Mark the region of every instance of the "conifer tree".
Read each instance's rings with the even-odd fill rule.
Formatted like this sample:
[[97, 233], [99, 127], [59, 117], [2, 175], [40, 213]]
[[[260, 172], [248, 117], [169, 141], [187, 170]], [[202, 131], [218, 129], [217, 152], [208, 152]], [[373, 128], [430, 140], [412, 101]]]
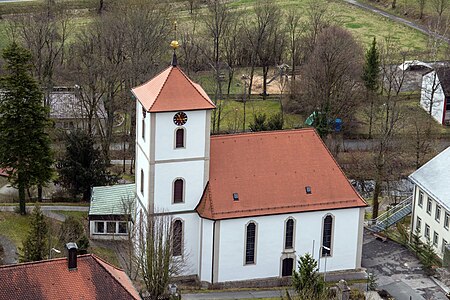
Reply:
[[6, 169], [9, 180], [19, 191], [20, 213], [25, 215], [25, 190], [34, 185], [44, 185], [52, 178], [52, 156], [50, 148], [50, 140], [46, 130], [50, 124], [48, 117], [47, 109], [43, 107], [43, 95], [37, 83], [30, 73], [31, 68], [30, 63], [31, 56], [29, 51], [19, 46], [14, 42], [2, 51], [5, 62], [5, 75], [0, 80], [0, 133], [0, 168]]
[[47, 223], [38, 203], [36, 203], [32, 213], [31, 220], [31, 227], [27, 237], [23, 242], [23, 246], [22, 250], [23, 254], [20, 259], [23, 262], [37, 261], [42, 260], [46, 257], [48, 249], [48, 227]]
[[309, 253], [307, 253], [300, 257], [298, 263], [298, 272], [295, 270], [293, 271], [292, 284], [296, 292], [297, 292], [301, 299], [318, 299], [322, 297], [324, 293], [324, 283], [322, 278], [318, 271], [317, 262]]
[[375, 102], [375, 92], [379, 89], [380, 66], [380, 56], [379, 51], [377, 47], [376, 39], [374, 36], [372, 43], [370, 47], [367, 51], [365, 57], [365, 62], [363, 70], [363, 74], [362, 78], [364, 82], [366, 89], [366, 96], [370, 104], [369, 117], [369, 138], [371, 138], [372, 132], [373, 119]]

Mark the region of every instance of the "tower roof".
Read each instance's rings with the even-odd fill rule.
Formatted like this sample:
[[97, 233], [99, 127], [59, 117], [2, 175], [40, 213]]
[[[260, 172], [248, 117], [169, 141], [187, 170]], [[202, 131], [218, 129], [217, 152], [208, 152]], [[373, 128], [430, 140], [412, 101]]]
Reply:
[[148, 112], [160, 112], [198, 110], [211, 109], [216, 108], [214, 104], [200, 85], [195, 83], [187, 77], [185, 73], [175, 65], [172, 65], [147, 82], [132, 89], [133, 94]]

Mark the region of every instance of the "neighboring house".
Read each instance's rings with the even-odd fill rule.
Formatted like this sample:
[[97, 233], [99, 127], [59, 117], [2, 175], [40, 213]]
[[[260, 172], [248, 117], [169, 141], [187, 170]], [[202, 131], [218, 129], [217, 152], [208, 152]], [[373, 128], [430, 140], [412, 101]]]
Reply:
[[415, 232], [417, 228], [424, 243], [431, 241], [438, 256], [442, 258], [445, 245], [450, 241], [450, 233], [449, 229], [450, 223], [450, 164], [450, 146], [413, 173], [409, 177], [414, 184], [413, 208], [412, 213], [411, 232]]
[[0, 266], [0, 300], [11, 300], [15, 299], [32, 300], [89, 299], [113, 300], [122, 299], [141, 299], [141, 298], [128, 277], [124, 271], [113, 266], [107, 262], [92, 254], [76, 256], [76, 248], [70, 248], [68, 258], [60, 258], [34, 262]]
[[128, 239], [128, 234], [130, 223], [134, 217], [133, 213], [135, 210], [134, 206], [135, 198], [135, 184], [120, 184], [122, 185], [109, 186], [93, 187], [91, 197], [91, 203], [89, 211], [89, 218], [90, 238], [95, 239], [107, 239], [111, 240], [124, 239]]
[[[70, 131], [79, 128], [87, 128], [88, 111], [79, 97], [76, 92], [76, 88], [68, 87], [55, 87], [49, 96], [50, 100], [50, 118], [54, 120], [56, 129], [58, 128]], [[98, 126], [104, 126], [106, 118], [106, 113], [102, 102], [100, 103], [93, 120], [99, 120], [100, 124], [97, 123], [94, 129], [97, 133], [99, 130]]]
[[183, 275], [192, 275], [207, 283], [220, 283], [234, 281], [250, 281], [257, 279], [278, 278], [291, 275], [299, 256], [310, 253], [319, 261], [320, 271], [354, 270], [361, 267], [364, 210], [367, 205], [354, 189], [316, 132], [312, 129], [222, 135], [210, 137], [211, 112], [215, 107], [201, 86], [191, 81], [176, 64], [175, 58], [173, 64], [151, 80], [131, 90], [137, 99], [136, 160], [136, 189], [138, 215], [162, 212], [171, 215], [173, 222], [174, 256], [184, 257], [186, 264]]
[[424, 74], [422, 80], [421, 98], [420, 103], [424, 110], [428, 113], [441, 124], [446, 125], [450, 125], [450, 67], [445, 67], [441, 66]]

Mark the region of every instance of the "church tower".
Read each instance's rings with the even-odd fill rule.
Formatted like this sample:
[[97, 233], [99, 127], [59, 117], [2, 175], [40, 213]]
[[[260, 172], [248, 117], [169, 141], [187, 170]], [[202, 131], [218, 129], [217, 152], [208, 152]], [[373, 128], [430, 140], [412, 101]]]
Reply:
[[178, 43], [174, 40], [171, 45], [175, 49], [171, 65], [148, 82], [132, 89], [133, 93], [137, 100], [136, 110], [136, 194], [141, 206], [145, 207], [148, 213], [156, 212], [177, 213], [193, 212], [201, 197], [208, 180], [209, 170], [210, 125], [211, 111], [215, 106], [201, 86], [190, 80], [177, 64], [176, 50]]

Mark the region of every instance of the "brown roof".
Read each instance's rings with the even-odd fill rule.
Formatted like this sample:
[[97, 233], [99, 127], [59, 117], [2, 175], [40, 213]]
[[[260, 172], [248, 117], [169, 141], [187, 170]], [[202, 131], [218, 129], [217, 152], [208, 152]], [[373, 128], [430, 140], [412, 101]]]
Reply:
[[111, 265], [92, 254], [78, 256], [77, 269], [69, 271], [67, 259], [63, 258], [42, 261], [3, 266], [0, 267], [0, 300], [18, 299], [31, 300], [49, 299], [53, 300], [64, 299], [99, 299], [103, 300], [132, 299], [141, 299], [125, 272]]
[[[215, 136], [211, 137], [210, 168], [210, 176], [209, 181], [197, 209], [200, 216], [210, 219], [224, 219], [334, 209], [338, 209], [368, 206], [354, 189], [316, 132], [312, 129], [301, 129], [299, 130], [281, 131]], [[233, 201], [233, 193], [238, 193], [238, 201]], [[311, 189], [311, 194], [305, 193], [308, 185]]]
[[201, 86], [190, 80], [183, 71], [176, 66], [170, 66], [159, 74], [149, 81], [139, 86], [132, 89], [132, 92], [147, 111], [152, 112], [180, 111], [210, 109], [216, 108], [215, 106]]

